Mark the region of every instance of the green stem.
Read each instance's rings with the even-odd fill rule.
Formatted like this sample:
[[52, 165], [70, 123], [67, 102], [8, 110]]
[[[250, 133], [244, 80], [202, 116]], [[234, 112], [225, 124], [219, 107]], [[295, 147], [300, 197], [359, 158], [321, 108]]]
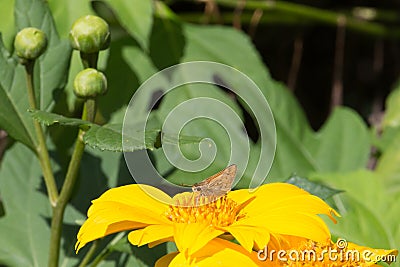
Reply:
[[108, 250], [103, 251], [100, 255], [96, 257], [90, 266], [93, 267], [99, 266], [98, 265], [98, 264], [107, 258], [112, 252], [113, 251], [106, 249]]
[[80, 52], [80, 55], [83, 66], [85, 69], [88, 68], [96, 68], [97, 66], [98, 57], [98, 53], [86, 53]]
[[[51, 166], [50, 159], [42, 127], [37, 121], [33, 121], [36, 134], [38, 140], [38, 144], [35, 149], [40, 163], [43, 174], [46, 187], [51, 205], [53, 207], [55, 206], [58, 198], [58, 192], [55, 180]], [[33, 74], [35, 61], [30, 61], [25, 64], [26, 78], [28, 94], [30, 109], [34, 110], [37, 109], [34, 89]]]
[[95, 252], [99, 244], [99, 240], [95, 240], [91, 246], [91, 247], [81, 262], [78, 267], [83, 267], [87, 266], [87, 265]]
[[96, 267], [99, 263], [106, 259], [112, 252], [112, 251], [111, 247], [113, 246], [126, 235], [124, 234], [126, 233], [122, 232], [118, 234], [111, 240], [111, 241], [106, 248], [103, 249], [99, 254], [93, 261], [90, 266], [92, 267]]
[[[85, 145], [83, 141], [84, 131], [80, 129], [75, 144], [75, 145], [64, 182], [56, 205], [53, 210], [53, 215], [51, 225], [50, 249], [48, 265], [50, 267], [57, 267], [59, 259], [60, 245], [62, 230], [63, 218], [66, 207], [70, 199], [77, 179], [81, 161], [84, 151]], [[82, 119], [93, 122], [95, 117], [96, 109], [96, 102], [92, 99], [87, 99], [84, 104]], [[85, 68], [88, 67], [96, 68], [98, 54], [81, 54]]]
[[49, 262], [49, 267], [58, 267], [60, 245], [64, 212], [72, 193], [78, 174], [79, 169], [85, 146], [83, 140], [84, 131], [79, 130], [78, 136], [76, 141], [75, 146], [67, 172], [65, 179], [57, 204], [53, 210], [53, 215], [51, 225], [51, 230]]
[[[373, 22], [364, 21], [336, 12], [318, 8], [295, 3], [275, 0], [261, 1], [247, 0], [249, 1], [243, 1], [243, 8], [247, 10], [254, 10], [258, 9], [268, 11], [274, 10], [283, 12], [287, 14], [310, 19], [331, 25], [337, 25], [339, 20], [345, 20], [346, 26], [348, 29], [372, 35], [385, 37], [400, 38], [400, 30], [390, 30], [382, 24]], [[226, 0], [215, 0], [219, 5], [234, 8], [238, 6], [238, 1]]]

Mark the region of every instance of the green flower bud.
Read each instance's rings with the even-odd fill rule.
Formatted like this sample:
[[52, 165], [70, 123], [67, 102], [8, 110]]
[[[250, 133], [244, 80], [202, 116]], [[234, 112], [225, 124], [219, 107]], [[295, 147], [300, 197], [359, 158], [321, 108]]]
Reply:
[[110, 33], [108, 24], [101, 18], [96, 16], [88, 15], [76, 20], [72, 26], [69, 36], [70, 41], [73, 48], [80, 51], [84, 53], [94, 53], [108, 48], [110, 41]]
[[18, 32], [15, 38], [14, 44], [17, 55], [19, 57], [24, 61], [33, 60], [39, 57], [45, 50], [47, 46], [47, 39], [45, 33], [38, 29], [31, 27], [25, 28]]
[[104, 94], [107, 90], [107, 81], [105, 75], [101, 72], [91, 68], [86, 68], [88, 69], [83, 70], [76, 75], [74, 82], [74, 91], [75, 95], [81, 98], [94, 98], [98, 95]]

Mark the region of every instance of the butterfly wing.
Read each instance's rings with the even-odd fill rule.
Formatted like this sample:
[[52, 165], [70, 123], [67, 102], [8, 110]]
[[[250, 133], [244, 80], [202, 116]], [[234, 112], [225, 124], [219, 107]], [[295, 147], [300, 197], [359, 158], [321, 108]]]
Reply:
[[192, 190], [195, 192], [200, 192], [201, 195], [206, 196], [211, 196], [218, 197], [222, 196], [230, 191], [236, 174], [237, 169], [236, 165], [232, 165], [214, 175], [197, 184], [193, 185]]

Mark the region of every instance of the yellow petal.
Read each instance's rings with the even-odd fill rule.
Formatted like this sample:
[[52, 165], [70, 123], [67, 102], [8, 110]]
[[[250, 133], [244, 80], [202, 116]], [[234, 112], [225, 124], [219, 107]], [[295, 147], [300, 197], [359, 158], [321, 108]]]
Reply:
[[188, 224], [182, 223], [178, 223], [174, 225], [175, 227], [174, 236], [177, 247], [180, 252], [191, 255], [207, 244], [211, 240], [216, 237], [224, 233], [224, 231], [215, 229], [215, 228], [209, 225], [200, 223], [194, 223]]
[[391, 250], [379, 249], [375, 249], [363, 246], [359, 246], [359, 245], [349, 242], [347, 245], [347, 249], [350, 250], [355, 250], [359, 251], [365, 262], [369, 265], [373, 265], [378, 262], [381, 261], [385, 262], [390, 264], [391, 263], [395, 261], [398, 254], [398, 250], [393, 249]]
[[226, 231], [231, 233], [232, 235], [240, 244], [246, 251], [251, 252], [254, 246], [256, 245], [259, 247], [264, 247], [268, 244], [270, 237], [269, 232], [266, 228], [262, 227], [256, 227], [237, 223], [223, 229], [227, 230]]
[[90, 220], [87, 220], [80, 230], [77, 236], [78, 240], [75, 245], [76, 253], [89, 242], [104, 237], [104, 236], [123, 231], [138, 228], [144, 227], [146, 225], [139, 223], [128, 221], [122, 221], [110, 224], [106, 226], [96, 224], [92, 224]]
[[237, 202], [241, 203], [246, 199], [252, 196], [256, 196], [259, 200], [268, 201], [263, 204], [273, 203], [282, 199], [286, 197], [292, 197], [302, 195], [308, 195], [309, 193], [293, 185], [285, 183], [272, 183], [268, 184], [264, 184], [255, 190], [243, 189], [232, 191], [227, 195]]
[[222, 250], [203, 260], [199, 262], [198, 262], [197, 266], [202, 267], [218, 266], [221, 267], [244, 266], [249, 267], [257, 267], [261, 265], [257, 264], [253, 261], [247, 256], [234, 250], [226, 248]]
[[167, 242], [174, 242], [174, 239], [172, 235], [171, 237], [159, 239], [159, 240], [152, 242], [151, 241], [148, 245], [149, 248], [152, 248], [160, 244]]
[[157, 260], [154, 266], [155, 267], [169, 267], [171, 262], [179, 253], [180, 252], [174, 252], [163, 256]]
[[[330, 216], [332, 211], [335, 215], [339, 215], [322, 200], [295, 186], [288, 184], [274, 183], [261, 186], [258, 190], [255, 191], [256, 199], [244, 208], [245, 212], [249, 214], [249, 216], [258, 216], [267, 213], [269, 214], [275, 211], [284, 213], [293, 211], [310, 213], [311, 214], [326, 214]], [[244, 197], [245, 193], [237, 194], [241, 201]], [[232, 194], [234, 201], [237, 195]]]
[[168, 224], [170, 223], [165, 217], [152, 213], [149, 209], [135, 208], [121, 203], [106, 201], [108, 202], [97, 202], [92, 205], [90, 209], [91, 210], [89, 218], [87, 219], [80, 229], [77, 236], [78, 242], [77, 240], [76, 249], [78, 250], [83, 247], [87, 243], [110, 234], [127, 230], [130, 230], [143, 227], [149, 224]]
[[165, 216], [161, 216], [164, 214], [165, 210], [161, 211], [154, 211], [152, 206], [142, 207], [134, 207], [123, 203], [112, 201], [103, 201], [99, 202], [94, 202], [90, 208], [88, 214], [88, 218], [96, 218], [96, 223], [101, 224], [124, 220], [135, 221], [144, 223], [149, 224], [154, 224], [169, 223], [169, 220]]
[[264, 227], [268, 229], [272, 233], [283, 235], [290, 235], [302, 237], [316, 241], [322, 243], [327, 241], [330, 237], [330, 233], [328, 228], [322, 219], [317, 216], [308, 214], [300, 213], [293, 212], [293, 214], [289, 214], [269, 215], [261, 216], [254, 218], [246, 218], [237, 222], [237, 224], [248, 225], [252, 225], [256, 227]]
[[167, 200], [171, 198], [161, 191], [154, 187], [142, 185], [141, 186], [134, 184], [111, 189], [107, 191], [97, 199], [92, 204], [88, 211], [88, 218], [80, 229], [77, 237], [76, 250], [78, 251], [87, 243], [110, 234], [122, 231], [135, 229], [144, 227], [150, 224], [170, 224], [170, 221], [163, 215], [169, 206], [152, 197], [157, 196], [161, 199]]
[[190, 266], [195, 267], [227, 267], [238, 266], [249, 267], [268, 266], [265, 262], [258, 260], [256, 252], [247, 252], [240, 246], [231, 242], [218, 238], [212, 240], [205, 246], [197, 252], [189, 257], [187, 257], [182, 253], [172, 253], [164, 256], [157, 261], [155, 267], [186, 267]]
[[134, 207], [151, 207], [152, 210], [157, 213], [163, 212], [169, 204], [172, 204], [172, 198], [165, 193], [157, 188], [148, 185], [138, 184], [132, 184], [128, 185], [114, 188], [108, 190], [102, 195], [97, 199], [92, 202], [109, 201], [118, 202], [124, 204]]
[[172, 225], [151, 225], [141, 229], [133, 231], [128, 234], [128, 241], [134, 245], [141, 246], [158, 240], [165, 239], [172, 237], [174, 232], [174, 229]]

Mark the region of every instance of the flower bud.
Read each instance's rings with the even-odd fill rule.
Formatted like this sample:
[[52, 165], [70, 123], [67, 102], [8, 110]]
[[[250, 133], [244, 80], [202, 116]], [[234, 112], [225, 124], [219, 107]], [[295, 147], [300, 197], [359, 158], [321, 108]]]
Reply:
[[14, 44], [16, 53], [18, 57], [19, 57], [24, 61], [29, 60], [33, 60], [39, 57], [45, 50], [47, 46], [47, 39], [45, 33], [38, 29], [31, 27], [22, 29], [20, 32], [18, 32], [15, 38]]
[[109, 27], [106, 21], [99, 17], [91, 15], [87, 15], [76, 20], [72, 26], [69, 36], [70, 41], [73, 48], [80, 51], [84, 53], [95, 53], [108, 48], [110, 41], [110, 34]]
[[105, 75], [101, 72], [91, 68], [87, 68], [78, 73], [74, 81], [74, 91], [75, 95], [81, 98], [94, 98], [98, 95], [104, 94], [107, 90], [107, 81]]

